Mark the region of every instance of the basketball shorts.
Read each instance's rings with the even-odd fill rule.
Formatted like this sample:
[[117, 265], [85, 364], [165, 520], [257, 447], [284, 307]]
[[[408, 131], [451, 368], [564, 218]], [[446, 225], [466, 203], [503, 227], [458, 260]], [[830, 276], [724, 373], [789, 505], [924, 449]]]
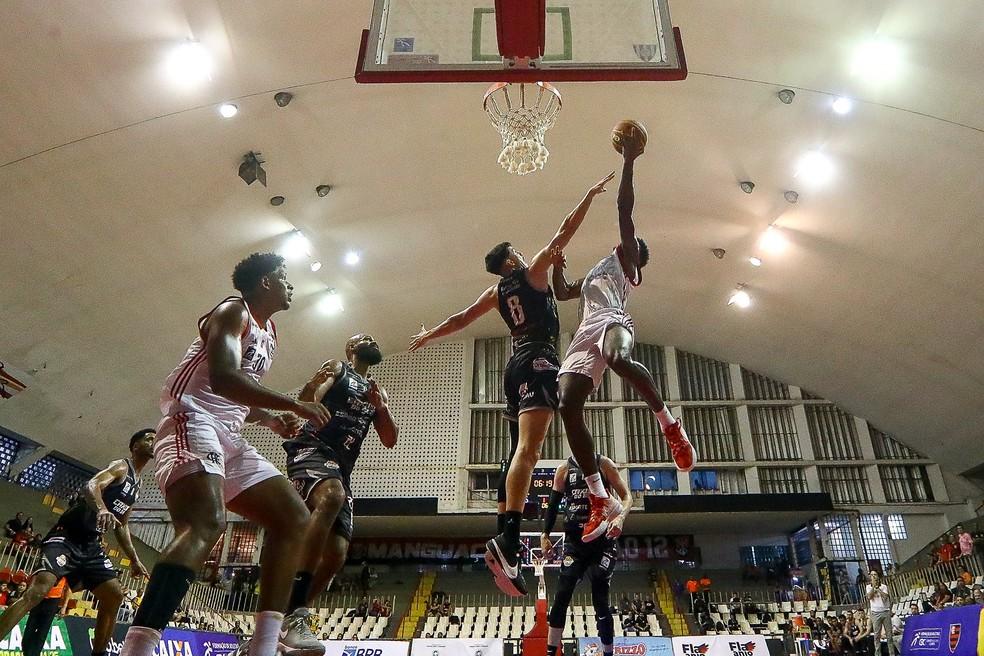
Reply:
[[354, 527], [353, 506], [349, 476], [342, 469], [335, 450], [317, 441], [301, 439], [293, 439], [284, 441], [283, 446], [287, 454], [287, 475], [297, 491], [306, 502], [317, 485], [325, 480], [332, 479], [340, 480], [346, 492], [346, 503], [342, 504], [333, 526], [333, 531], [348, 541], [352, 540]]
[[118, 578], [118, 573], [97, 540], [82, 545], [62, 536], [52, 536], [45, 539], [41, 546], [41, 562], [35, 572], [45, 571], [53, 573], [57, 578], [65, 578], [69, 587], [76, 589], [80, 586], [91, 591], [106, 581]]
[[590, 581], [608, 580], [612, 577], [617, 559], [617, 544], [615, 540], [608, 539], [603, 537], [589, 543], [582, 543], [579, 534], [566, 533], [563, 556], [560, 571], [560, 576], [573, 578], [575, 582], [580, 581], [586, 574]]
[[207, 414], [196, 412], [179, 412], [171, 416], [165, 416], [157, 427], [157, 436], [154, 444], [155, 476], [160, 489], [166, 493], [168, 487], [185, 476], [202, 471], [224, 477], [224, 495], [226, 503], [245, 490], [267, 479], [281, 475], [280, 471], [235, 431]]
[[604, 373], [608, 366], [603, 354], [604, 341], [608, 328], [619, 324], [635, 334], [631, 317], [623, 311], [615, 309], [593, 312], [584, 318], [574, 335], [560, 370], [560, 374], [569, 373], [580, 374], [591, 378], [595, 389], [601, 384]]
[[517, 421], [520, 414], [529, 410], [538, 409], [556, 410], [559, 402], [557, 378], [559, 367], [559, 359], [555, 348], [547, 344], [532, 344], [521, 348], [513, 354], [506, 366], [504, 373], [504, 385], [506, 404], [505, 418], [511, 421]]

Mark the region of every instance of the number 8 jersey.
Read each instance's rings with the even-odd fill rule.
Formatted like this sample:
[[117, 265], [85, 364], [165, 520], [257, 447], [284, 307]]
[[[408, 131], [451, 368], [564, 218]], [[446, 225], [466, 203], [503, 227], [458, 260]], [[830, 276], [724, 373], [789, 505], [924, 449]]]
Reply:
[[514, 271], [500, 280], [497, 287], [499, 312], [511, 332], [513, 350], [517, 351], [528, 345], [537, 343], [557, 347], [559, 335], [559, 321], [557, 307], [552, 289], [548, 286], [546, 291], [537, 290], [527, 281], [527, 269], [523, 268]]

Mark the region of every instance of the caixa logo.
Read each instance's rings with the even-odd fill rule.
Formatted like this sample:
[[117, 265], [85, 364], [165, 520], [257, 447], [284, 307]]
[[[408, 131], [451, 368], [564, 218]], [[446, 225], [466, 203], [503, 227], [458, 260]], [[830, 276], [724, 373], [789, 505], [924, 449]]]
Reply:
[[343, 647], [343, 656], [382, 656], [383, 650], [379, 648], [364, 648], [353, 645]]
[[940, 649], [942, 642], [942, 630], [939, 628], [932, 628], [928, 629], [920, 629], [915, 631], [909, 643], [909, 650], [913, 652], [918, 651], [936, 652]]

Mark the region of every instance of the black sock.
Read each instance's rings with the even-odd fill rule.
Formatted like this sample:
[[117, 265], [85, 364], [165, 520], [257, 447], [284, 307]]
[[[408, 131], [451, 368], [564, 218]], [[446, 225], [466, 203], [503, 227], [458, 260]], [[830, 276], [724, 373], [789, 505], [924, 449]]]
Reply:
[[506, 513], [498, 513], [497, 518], [497, 528], [496, 535], [504, 533], [506, 524]]
[[287, 614], [290, 614], [298, 608], [307, 606], [307, 599], [309, 595], [313, 576], [310, 572], [300, 571], [295, 575], [289, 603], [287, 609]]
[[546, 652], [547, 656], [556, 656], [558, 651], [558, 646], [556, 645], [552, 645], [548, 644], [547, 646], [547, 650]]
[[161, 631], [172, 618], [195, 577], [195, 572], [186, 566], [162, 562], [158, 562], [153, 569], [141, 602], [133, 621], [133, 625]]
[[520, 529], [522, 518], [522, 512], [516, 511], [507, 511], [505, 514], [505, 524], [503, 532], [507, 548], [518, 552], [520, 540]]

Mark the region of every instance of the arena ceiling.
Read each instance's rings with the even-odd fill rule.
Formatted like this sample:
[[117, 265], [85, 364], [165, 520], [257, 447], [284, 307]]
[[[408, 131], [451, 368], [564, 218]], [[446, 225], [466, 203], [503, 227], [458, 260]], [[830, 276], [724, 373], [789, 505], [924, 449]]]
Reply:
[[[0, 24], [0, 173], [3, 268], [0, 359], [34, 375], [30, 389], [0, 404], [0, 424], [90, 463], [118, 455], [122, 436], [156, 420], [158, 387], [194, 335], [193, 320], [226, 294], [232, 265], [252, 250], [277, 248], [295, 226], [305, 232], [324, 268], [313, 274], [305, 261], [292, 265], [296, 307], [279, 319], [282, 347], [268, 383], [291, 389], [356, 331], [374, 332], [387, 352], [400, 351], [422, 320], [429, 325], [470, 302], [491, 280], [480, 263], [489, 245], [508, 238], [529, 253], [543, 243], [589, 185], [619, 164], [608, 142], [611, 124], [624, 116], [639, 119], [650, 128], [650, 148], [637, 167], [637, 218], [654, 258], [631, 307], [641, 338], [732, 361], [822, 395], [877, 424], [958, 474], [979, 464], [984, 425], [984, 183], [984, 21], [979, 0], [794, 2], [702, 0], [671, 0], [672, 19], [682, 30], [691, 72], [685, 83], [563, 84], [564, 110], [547, 140], [552, 154], [544, 171], [519, 179], [497, 167], [498, 138], [481, 109], [482, 84], [359, 86], [352, 80], [361, 30], [368, 25], [370, 2], [199, 0], [111, 3], [9, 1]], [[616, 241], [614, 186], [597, 204], [569, 251], [571, 269], [584, 271]], [[193, 36], [215, 57], [211, 80], [194, 87], [175, 86], [161, 72], [168, 50]], [[873, 38], [896, 48], [897, 68], [865, 76], [854, 69], [854, 55]], [[822, 186], [796, 176], [799, 157], [818, 149], [833, 163], [833, 180]], [[235, 173], [241, 157], [251, 149], [264, 154], [270, 187], [245, 186]], [[788, 241], [782, 253], [763, 253], [756, 242], [773, 221]], [[329, 285], [344, 298], [345, 313], [329, 317], [317, 309]], [[746, 283], [753, 302], [745, 311], [725, 304], [737, 283]], [[843, 117], [830, 110], [836, 95], [854, 98], [854, 110]], [[500, 335], [498, 318], [488, 316], [470, 335]], [[289, 108], [277, 108], [272, 93], [287, 89], [296, 95]], [[222, 119], [217, 104], [232, 100], [240, 107], [238, 117]], [[349, 248], [363, 254], [358, 268], [341, 264]], [[784, 86], [797, 91], [790, 106], [775, 97]], [[567, 303], [561, 319], [573, 329], [575, 308]], [[795, 206], [782, 200], [788, 188], [801, 194]], [[746, 178], [757, 185], [750, 196], [737, 187]], [[324, 199], [312, 191], [321, 183], [334, 187]], [[275, 193], [288, 198], [278, 209], [267, 202]], [[756, 270], [746, 260], [755, 253], [766, 261]]]

